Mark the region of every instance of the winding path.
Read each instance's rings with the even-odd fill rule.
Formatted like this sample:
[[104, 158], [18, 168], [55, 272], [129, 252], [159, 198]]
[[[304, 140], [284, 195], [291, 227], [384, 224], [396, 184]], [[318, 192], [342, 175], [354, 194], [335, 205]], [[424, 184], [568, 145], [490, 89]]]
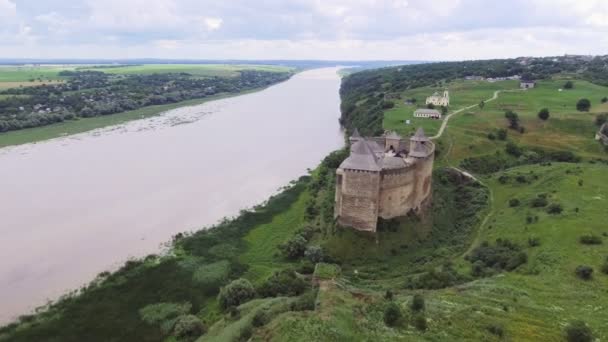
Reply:
[[[434, 140], [440, 138], [442, 135], [447, 126], [448, 122], [451, 117], [464, 111], [478, 106], [480, 104], [477, 104], [462, 108], [453, 112], [445, 117], [439, 130], [438, 133], [430, 138]], [[499, 90], [494, 92], [493, 97], [490, 98], [484, 101], [484, 103], [490, 102], [495, 100], [498, 98], [498, 94], [503, 90]]]

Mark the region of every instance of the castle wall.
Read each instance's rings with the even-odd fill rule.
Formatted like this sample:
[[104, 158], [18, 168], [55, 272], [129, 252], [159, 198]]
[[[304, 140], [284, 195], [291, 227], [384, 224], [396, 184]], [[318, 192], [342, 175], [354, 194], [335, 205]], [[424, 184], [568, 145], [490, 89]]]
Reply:
[[415, 193], [415, 197], [413, 200], [415, 209], [418, 209], [425, 200], [431, 196], [432, 190], [432, 174], [433, 170], [434, 154], [426, 158], [422, 158], [417, 160], [415, 171], [416, 187]]
[[408, 211], [413, 208], [413, 202], [416, 183], [414, 167], [395, 171], [390, 171], [383, 173], [381, 181], [379, 201], [380, 205], [379, 216], [386, 219], [407, 215]]
[[340, 203], [340, 209], [338, 209], [339, 221], [340, 225], [355, 227], [360, 230], [376, 232], [376, 227], [379, 207], [378, 198], [380, 183], [380, 172], [367, 172], [361, 171], [343, 170], [342, 184], [342, 188], [340, 192], [340, 198], [336, 201]]

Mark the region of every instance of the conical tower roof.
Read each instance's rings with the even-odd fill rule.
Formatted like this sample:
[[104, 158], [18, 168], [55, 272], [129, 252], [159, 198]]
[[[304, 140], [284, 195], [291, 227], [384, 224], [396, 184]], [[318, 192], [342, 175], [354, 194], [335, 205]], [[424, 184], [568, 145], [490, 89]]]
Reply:
[[357, 128], [355, 128], [351, 136], [351, 138], [361, 138], [361, 136]]
[[410, 139], [411, 141], [415, 141], [424, 142], [430, 141], [430, 139], [426, 136], [422, 127], [419, 127], [414, 135]]
[[376, 157], [371, 146], [369, 144], [364, 138], [355, 142], [351, 147], [351, 153], [349, 157], [340, 165], [340, 168], [345, 169], [359, 170], [366, 171], [380, 171], [381, 169], [377, 162]]

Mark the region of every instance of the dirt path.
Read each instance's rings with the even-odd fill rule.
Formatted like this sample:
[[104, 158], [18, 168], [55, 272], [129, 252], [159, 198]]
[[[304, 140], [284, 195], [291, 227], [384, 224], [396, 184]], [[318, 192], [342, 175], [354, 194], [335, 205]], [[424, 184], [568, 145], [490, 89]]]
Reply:
[[[434, 140], [440, 138], [445, 130], [449, 121], [450, 118], [455, 115], [478, 106], [480, 104], [475, 104], [470, 106], [462, 108], [453, 112], [445, 117], [440, 128], [438, 133], [434, 136], [430, 138]], [[497, 99], [499, 94], [503, 90], [499, 90], [494, 92], [493, 97], [490, 98], [484, 101], [485, 103], [493, 101]]]

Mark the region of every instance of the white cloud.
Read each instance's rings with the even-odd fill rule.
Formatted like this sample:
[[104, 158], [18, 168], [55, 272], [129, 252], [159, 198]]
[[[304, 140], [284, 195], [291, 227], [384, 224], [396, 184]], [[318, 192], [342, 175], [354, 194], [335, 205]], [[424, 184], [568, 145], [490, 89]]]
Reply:
[[220, 29], [223, 23], [223, 19], [219, 18], [209, 17], [207, 17], [202, 19], [205, 26], [208, 31], [214, 31]]
[[91, 13], [89, 19], [89, 23], [95, 27], [103, 29], [113, 29], [131, 32], [136, 31], [144, 31], [148, 29], [155, 30], [174, 27], [180, 23], [180, 16], [176, 13], [177, 7], [175, 2], [171, 0], [105, 0], [101, 1], [97, 0], [89, 0], [88, 3]]
[[15, 16], [16, 16], [16, 4], [12, 2], [9, 0], [0, 0], [0, 18], [11, 18]]

